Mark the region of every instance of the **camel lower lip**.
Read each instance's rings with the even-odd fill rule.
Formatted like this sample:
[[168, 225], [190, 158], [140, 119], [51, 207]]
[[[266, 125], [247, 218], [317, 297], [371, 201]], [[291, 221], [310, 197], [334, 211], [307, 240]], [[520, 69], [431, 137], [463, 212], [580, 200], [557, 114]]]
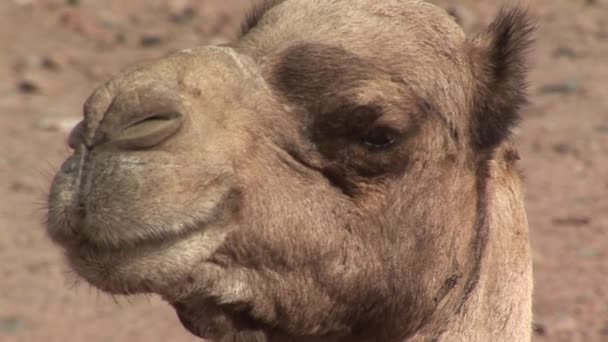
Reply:
[[[202, 239], [209, 239], [208, 234], [217, 234], [216, 230], [201, 227], [179, 235], [171, 235], [162, 239], [141, 239], [129, 244], [117, 246], [108, 246], [84, 239], [63, 246], [68, 260], [72, 267], [79, 276], [103, 292], [125, 295], [140, 293], [156, 293], [161, 295], [169, 295], [188, 275], [190, 270], [209, 257], [218, 246], [222, 239], [216, 235], [217, 243], [211, 245], [200, 243]], [[137, 270], [148, 270], [144, 272], [137, 272]]]
[[[190, 237], [203, 231], [202, 226], [195, 225], [194, 227], [185, 229], [185, 230], [178, 233], [173, 232], [167, 233], [162, 233], [157, 236], [151, 237], [144, 237], [140, 239], [122, 241], [119, 243], [113, 243], [106, 241], [101, 241], [93, 239], [86, 234], [80, 233], [78, 237], [75, 238], [72, 245], [77, 249], [89, 252], [110, 253], [123, 253], [130, 250], [148, 248], [154, 249], [166, 244], [173, 243]], [[89, 226], [88, 231], [93, 231]]]

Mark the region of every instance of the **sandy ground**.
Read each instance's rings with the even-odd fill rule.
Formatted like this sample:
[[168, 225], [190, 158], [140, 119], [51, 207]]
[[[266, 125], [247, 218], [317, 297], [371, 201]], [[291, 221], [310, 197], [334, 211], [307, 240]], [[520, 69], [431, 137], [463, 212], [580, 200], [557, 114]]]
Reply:
[[[59, 252], [46, 237], [43, 223], [46, 192], [53, 174], [69, 151], [65, 142], [67, 131], [79, 119], [84, 98], [103, 80], [135, 61], [158, 57], [179, 49], [230, 39], [249, 3], [244, 0], [80, 0], [1, 0], [0, 5], [0, 193], [0, 341], [68, 341], [115, 342], [196, 341], [181, 326], [172, 310], [155, 298], [112, 298], [76, 281], [76, 277], [68, 272]], [[527, 203], [534, 253], [535, 279], [535, 341], [593, 342], [608, 341], [608, 61], [608, 0], [530, 0], [529, 6], [541, 25], [532, 59], [531, 87], [532, 103], [525, 110], [525, 120], [517, 136], [527, 183]], [[475, 31], [490, 21], [501, 1], [435, 1], [444, 5], [448, 3], [461, 18], [467, 30]]]

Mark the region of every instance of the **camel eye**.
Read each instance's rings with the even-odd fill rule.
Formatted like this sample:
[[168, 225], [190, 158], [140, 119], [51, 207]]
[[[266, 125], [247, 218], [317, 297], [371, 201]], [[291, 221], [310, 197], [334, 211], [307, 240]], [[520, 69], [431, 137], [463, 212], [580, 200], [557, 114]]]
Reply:
[[375, 128], [370, 131], [362, 138], [362, 142], [367, 148], [375, 150], [382, 149], [386, 148], [392, 145], [395, 141], [395, 134], [390, 129], [386, 128]]

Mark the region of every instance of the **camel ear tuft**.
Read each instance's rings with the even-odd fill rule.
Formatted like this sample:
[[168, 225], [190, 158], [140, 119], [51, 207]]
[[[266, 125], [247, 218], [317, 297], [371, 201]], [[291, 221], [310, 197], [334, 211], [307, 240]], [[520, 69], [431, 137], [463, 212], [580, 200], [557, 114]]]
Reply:
[[473, 69], [476, 87], [474, 96], [472, 126], [475, 146], [482, 149], [496, 147], [511, 134], [511, 129], [520, 121], [519, 111], [522, 105], [526, 103], [526, 93], [527, 83], [526, 76], [528, 68], [527, 60], [527, 52], [533, 40], [532, 36], [536, 28], [535, 24], [525, 10], [518, 8], [502, 9], [497, 17], [484, 32], [473, 41]]

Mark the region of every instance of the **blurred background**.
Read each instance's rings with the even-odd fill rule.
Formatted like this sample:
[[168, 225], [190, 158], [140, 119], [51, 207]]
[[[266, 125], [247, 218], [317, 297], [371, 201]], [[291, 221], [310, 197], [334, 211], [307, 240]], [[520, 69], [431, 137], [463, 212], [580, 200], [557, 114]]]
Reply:
[[[76, 281], [75, 276], [69, 273], [60, 253], [46, 237], [43, 224], [46, 193], [53, 175], [69, 152], [65, 136], [82, 114], [82, 105], [88, 94], [105, 79], [134, 62], [162, 56], [172, 51], [209, 43], [219, 43], [232, 40], [250, 0], [0, 0], [0, 202], [0, 341], [56, 341], [125, 342], [196, 341], [181, 326], [173, 310], [154, 297], [112, 298]], [[538, 19], [540, 26], [537, 42], [531, 56], [533, 67], [530, 77], [531, 104], [525, 108], [525, 121], [516, 134], [527, 184], [527, 205], [532, 238], [535, 275], [535, 312], [534, 341], [608, 342], [608, 0], [522, 0]], [[467, 33], [477, 32], [489, 23], [501, 4], [498, 0], [442, 1], [434, 1], [458, 18]]]

